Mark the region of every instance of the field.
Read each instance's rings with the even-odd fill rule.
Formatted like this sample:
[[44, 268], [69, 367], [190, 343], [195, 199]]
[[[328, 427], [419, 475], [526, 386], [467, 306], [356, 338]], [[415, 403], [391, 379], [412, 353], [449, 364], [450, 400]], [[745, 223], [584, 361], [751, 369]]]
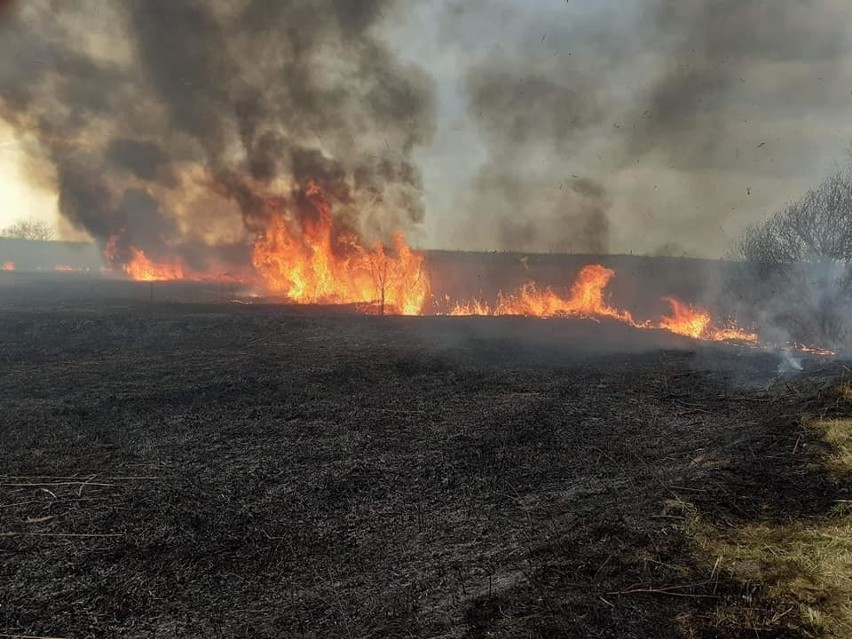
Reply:
[[[843, 413], [836, 389], [842, 365], [803, 357], [801, 373], [779, 374], [779, 355], [730, 346], [700, 344], [662, 333], [588, 321], [505, 318], [383, 318], [352, 315], [342, 310], [228, 303], [226, 294], [191, 303], [148, 298], [148, 288], [114, 285], [110, 298], [80, 295], [49, 301], [19, 284], [0, 291], [0, 636], [88, 637], [601, 637], [611, 638], [832, 636], [835, 626], [807, 614], [834, 615], [828, 588], [780, 588], [770, 556], [728, 561], [743, 532], [838, 520], [837, 507], [850, 499], [847, 482], [828, 462], [837, 449], [823, 431], [808, 426], [802, 417]], [[809, 584], [820, 577], [797, 572], [784, 578]]]

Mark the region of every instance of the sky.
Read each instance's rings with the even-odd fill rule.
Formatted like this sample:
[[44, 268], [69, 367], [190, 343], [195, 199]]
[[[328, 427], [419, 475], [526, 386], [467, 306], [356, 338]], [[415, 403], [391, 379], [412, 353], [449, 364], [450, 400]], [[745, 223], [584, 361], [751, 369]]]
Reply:
[[22, 169], [22, 165], [25, 161], [25, 155], [11, 127], [0, 122], [0, 228], [4, 228], [19, 219], [23, 218], [40, 220], [56, 225], [59, 221], [56, 192], [49, 188], [40, 188], [30, 183]]
[[[412, 241], [420, 247], [453, 249], [635, 253], [720, 257], [746, 225], [762, 220], [846, 161], [852, 134], [852, 29], [852, 3], [836, 0], [637, 0], [629, 3], [612, 0], [400, 0], [368, 29], [402, 65], [427, 77], [434, 93], [434, 125], [412, 145], [411, 157], [421, 173], [422, 217], [408, 229]], [[0, 228], [23, 216], [59, 222], [57, 186], [43, 175], [34, 181], [24, 167], [32, 139], [4, 124], [0, 128]], [[64, 223], [62, 233], [74, 235]]]
[[[830, 25], [852, 21], [852, 3], [825, 1], [804, 2], [812, 17], [802, 27], [803, 38], [825, 37], [837, 45], [827, 56], [813, 55], [794, 37], [783, 51], [783, 27], [773, 43], [771, 33], [780, 29], [767, 18], [775, 11], [795, 25], [800, 13], [784, 9], [792, 3], [744, 2], [755, 6], [752, 14], [732, 15], [733, 20], [753, 20], [727, 43], [724, 23], [715, 32], [690, 34], [696, 42], [670, 45], [667, 30], [646, 25], [654, 3], [582, 1], [525, 3], [508, 0], [456, 3], [457, 12], [448, 16], [446, 1], [423, 2], [391, 29], [392, 41], [409, 60], [424, 62], [437, 81], [441, 117], [432, 143], [417, 154], [425, 176], [426, 237], [441, 247], [514, 248], [490, 231], [500, 215], [539, 219], [544, 235], [553, 231], [553, 220], [545, 214], [549, 199], [539, 194], [561, 188], [575, 176], [592, 177], [607, 186], [609, 237], [606, 248], [615, 253], [666, 253], [719, 257], [746, 225], [762, 220], [845, 162], [852, 133], [852, 41], [848, 32], [836, 31]], [[517, 79], [539, 73], [569, 84], [577, 76], [578, 86], [611, 92], [610, 101], [623, 103], [559, 149], [545, 144], [516, 150], [532, 154], [516, 169], [538, 194], [512, 202], [512, 210], [493, 213], [502, 206], [470, 187], [489, 163], [489, 150], [466, 92], [472, 70], [499, 59], [505, 69], [517, 68], [503, 86], [507, 92], [524, 90]], [[723, 95], [710, 95], [666, 146], [625, 154], [623, 131], [641, 120], [646, 108], [642, 96], [666, 68], [704, 64], [722, 67]], [[599, 76], [600, 82], [590, 82], [570, 68], [571, 62]], [[522, 249], [559, 250], [535, 239]], [[690, 155], [705, 153], [712, 158], [703, 163]], [[470, 218], [488, 220], [492, 224], [469, 225]], [[673, 27], [694, 29], [685, 18]], [[584, 250], [567, 242], [564, 250]], [[528, 165], [537, 161], [545, 166], [539, 170]], [[671, 147], [692, 151], [679, 155]], [[702, 53], [719, 59], [700, 59]]]

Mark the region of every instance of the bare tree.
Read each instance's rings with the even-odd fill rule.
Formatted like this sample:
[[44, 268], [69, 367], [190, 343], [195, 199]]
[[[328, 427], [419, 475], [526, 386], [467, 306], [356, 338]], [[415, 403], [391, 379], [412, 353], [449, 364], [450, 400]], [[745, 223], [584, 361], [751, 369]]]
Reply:
[[379, 297], [380, 307], [380, 315], [385, 316], [386, 294], [387, 286], [389, 281], [388, 266], [388, 258], [383, 250], [371, 256], [370, 260], [371, 272], [377, 291]]
[[848, 172], [837, 172], [817, 187], [773, 216], [763, 224], [750, 227], [738, 243], [736, 249], [740, 258], [757, 263], [783, 265], [807, 263], [852, 263], [852, 180]]
[[52, 227], [43, 221], [32, 219], [21, 219], [0, 231], [0, 237], [39, 241], [49, 241], [54, 239], [54, 232]]
[[848, 171], [839, 171], [762, 223], [749, 227], [733, 247], [734, 257], [746, 263], [746, 268], [739, 271], [733, 287], [741, 299], [747, 300], [778, 326], [783, 326], [795, 339], [806, 340], [820, 339], [838, 342], [846, 332], [848, 310], [852, 299], [852, 200], [852, 177]]

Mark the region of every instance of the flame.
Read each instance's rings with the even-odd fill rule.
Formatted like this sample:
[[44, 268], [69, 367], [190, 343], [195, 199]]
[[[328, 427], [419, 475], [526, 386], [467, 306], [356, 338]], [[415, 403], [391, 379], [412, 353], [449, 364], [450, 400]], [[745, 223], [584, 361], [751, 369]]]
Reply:
[[131, 279], [144, 282], [159, 281], [184, 280], [197, 281], [205, 278], [187, 268], [179, 258], [174, 258], [168, 263], [158, 263], [151, 261], [141, 249], [130, 247], [131, 259], [123, 268]]
[[10, 261], [6, 261], [2, 263], [0, 263], [0, 271], [6, 271], [10, 272], [15, 270], [15, 266], [14, 262]]
[[637, 322], [630, 312], [612, 306], [607, 300], [605, 290], [616, 272], [597, 264], [590, 264], [581, 269], [566, 297], [550, 288], [540, 289], [532, 281], [522, 285], [518, 292], [510, 295], [499, 293], [497, 305], [492, 308], [485, 300], [475, 299], [456, 303], [448, 314], [459, 316], [482, 315], [515, 315], [548, 318], [546, 317], [568, 316], [590, 318], [610, 318], [640, 329], [661, 329], [696, 339], [715, 341], [742, 341], [757, 343], [758, 335], [743, 330], [735, 325], [715, 326], [710, 312], [706, 309], [686, 304], [672, 297], [662, 298], [671, 305], [672, 313], [655, 323], [651, 321]]
[[423, 256], [408, 245], [402, 233], [394, 234], [393, 251], [388, 251], [380, 242], [370, 248], [364, 247], [354, 233], [336, 228], [330, 204], [317, 183], [308, 181], [304, 195], [316, 213], [315, 219], [294, 220], [283, 211], [276, 211], [254, 244], [253, 266], [268, 290], [282, 294], [297, 303], [349, 304], [374, 303], [391, 314], [421, 315], [429, 292], [429, 282], [422, 267]]
[[734, 325], [719, 327], [713, 325], [711, 313], [707, 309], [689, 305], [673, 297], [666, 297], [662, 299], [671, 305], [671, 315], [663, 317], [656, 327], [667, 330], [673, 333], [693, 338], [714, 341], [735, 341], [758, 342], [758, 336], [754, 333], [745, 331]]
[[708, 311], [690, 306], [672, 297], [666, 297], [662, 299], [670, 304], [672, 313], [670, 316], [664, 316], [657, 326], [673, 333], [698, 339], [705, 335], [711, 323], [711, 317]]
[[786, 345], [786, 347], [799, 352], [818, 356], [829, 357], [833, 357], [837, 355], [837, 351], [816, 346], [810, 346], [802, 344], [793, 343]]
[[451, 310], [450, 315], [509, 315], [543, 317], [572, 316], [591, 318], [609, 317], [633, 325], [637, 325], [629, 312], [612, 307], [606, 300], [605, 289], [616, 272], [597, 264], [583, 266], [566, 297], [550, 288], [540, 289], [534, 282], [527, 282], [514, 294], [506, 295], [502, 293], [498, 296], [498, 302], [493, 311], [487, 303], [481, 300], [473, 300], [459, 303]]
[[479, 299], [474, 299], [463, 302], [457, 302], [448, 315], [457, 316], [482, 316], [495, 315], [490, 306], [486, 301]]
[[[424, 257], [407, 243], [402, 233], [395, 233], [390, 248], [381, 243], [366, 246], [359, 236], [335, 218], [331, 204], [318, 182], [309, 179], [301, 187], [296, 205], [281, 198], [266, 199], [267, 214], [253, 244], [252, 257], [253, 277], [227, 278], [242, 282], [253, 279], [253, 283], [300, 304], [345, 304], [394, 314], [422, 315], [430, 294], [430, 281], [423, 267]], [[567, 291], [542, 288], [530, 280], [513, 293], [500, 293], [495, 304], [476, 298], [452, 303], [446, 300], [450, 315], [492, 315], [505, 316], [607, 318], [641, 329], [661, 329], [692, 338], [705, 340], [757, 342], [757, 336], [732, 324], [718, 325], [707, 309], [689, 305], [671, 297], [662, 298], [671, 306], [671, 313], [655, 321], [637, 321], [630, 311], [611, 305], [606, 289], [616, 272], [599, 264], [590, 264], [583, 267]], [[160, 263], [151, 260], [142, 249], [131, 246], [125, 263], [121, 267], [130, 278], [141, 281], [179, 280], [201, 281], [223, 279], [190, 269], [178, 255]], [[104, 248], [104, 255], [111, 264], [120, 264], [117, 236], [109, 239]], [[520, 263], [528, 270], [527, 256]]]
[[[176, 281], [245, 283], [247, 279], [243, 273], [227, 272], [216, 272], [209, 270], [201, 272], [190, 267], [178, 256], [171, 257], [164, 261], [155, 261], [148, 257], [144, 250], [131, 246], [129, 250], [130, 258], [123, 263], [119, 257], [118, 236], [111, 236], [103, 249], [103, 254], [108, 263], [100, 268], [101, 273], [111, 273], [121, 269], [131, 280], [144, 282], [161, 281]], [[71, 267], [56, 267], [56, 270], [68, 271], [72, 270], [79, 271], [84, 270]]]

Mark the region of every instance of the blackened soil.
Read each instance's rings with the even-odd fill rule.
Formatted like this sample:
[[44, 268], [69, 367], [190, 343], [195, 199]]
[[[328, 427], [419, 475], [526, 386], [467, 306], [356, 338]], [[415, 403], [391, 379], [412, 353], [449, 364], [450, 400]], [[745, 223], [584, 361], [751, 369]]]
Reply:
[[827, 511], [838, 490], [814, 463], [823, 446], [798, 424], [799, 407], [835, 374], [812, 360], [798, 378], [780, 378], [776, 356], [734, 347], [701, 346], [664, 335], [591, 322], [437, 318], [421, 319], [316, 316], [273, 307], [161, 305], [107, 309], [10, 307], [0, 312], [0, 634], [61, 637], [549, 637], [665, 638], [683, 636], [682, 618], [699, 619], [722, 598], [738, 600], [743, 584], [696, 582], [691, 550], [666, 502], [690, 501], [708, 518], [726, 522], [806, 516]]

